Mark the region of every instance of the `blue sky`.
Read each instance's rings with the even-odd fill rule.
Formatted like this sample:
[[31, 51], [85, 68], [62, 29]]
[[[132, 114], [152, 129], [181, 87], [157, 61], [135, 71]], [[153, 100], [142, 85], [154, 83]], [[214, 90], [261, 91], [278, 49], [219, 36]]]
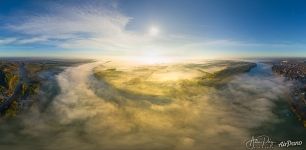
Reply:
[[279, 0], [195, 0], [191, 1], [185, 0], [115, 0], [95, 0], [91, 1], [71, 0], [62, 1], [56, 0], [39, 1], [35, 0], [0, 0], [0, 55], [5, 56], [85, 57], [96, 58], [110, 56], [131, 56], [140, 57], [145, 56], [190, 57], [213, 58], [241, 57], [306, 56], [306, 2], [295, 0], [291, 1]]

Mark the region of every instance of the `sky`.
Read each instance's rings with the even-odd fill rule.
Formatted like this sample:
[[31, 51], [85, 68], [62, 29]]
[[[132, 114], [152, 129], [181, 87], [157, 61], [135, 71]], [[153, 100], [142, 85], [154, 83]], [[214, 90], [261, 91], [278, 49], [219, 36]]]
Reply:
[[211, 0], [153, 0], [94, 0], [90, 1], [72, 0], [47, 0], [43, 1], [35, 0], [0, 0], [0, 56], [37, 57], [61, 57], [102, 58], [111, 56], [144, 59], [160, 59], [168, 57], [176, 58], [187, 57], [205, 58], [209, 59], [220, 58], [265, 57], [306, 57], [306, 2], [297, 0]]

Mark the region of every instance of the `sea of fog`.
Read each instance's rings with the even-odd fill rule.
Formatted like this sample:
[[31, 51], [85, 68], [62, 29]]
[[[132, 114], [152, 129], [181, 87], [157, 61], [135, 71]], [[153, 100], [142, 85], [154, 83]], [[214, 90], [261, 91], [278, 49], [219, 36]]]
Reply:
[[[67, 69], [56, 77], [60, 91], [44, 112], [34, 108], [29, 112], [14, 118], [0, 121], [0, 149], [21, 150], [66, 150], [70, 149], [81, 150], [204, 150], [219, 150], [224, 149], [241, 150], [246, 149], [244, 142], [253, 136], [262, 135], [267, 135], [276, 140], [287, 140], [291, 138], [296, 138], [302, 140], [306, 138], [305, 130], [290, 111], [286, 99], [291, 82], [287, 81], [280, 77], [273, 75], [269, 65], [260, 63], [248, 73], [238, 75], [226, 85], [221, 88], [204, 87], [184, 89], [194, 94], [190, 95], [178, 94], [169, 102], [159, 104], [148, 101], [142, 101], [140, 97], [126, 97], [108, 89], [108, 85], [93, 78], [93, 69], [100, 63], [90, 63]], [[96, 92], [104, 93], [103, 97]], [[110, 101], [113, 97], [117, 101]]]

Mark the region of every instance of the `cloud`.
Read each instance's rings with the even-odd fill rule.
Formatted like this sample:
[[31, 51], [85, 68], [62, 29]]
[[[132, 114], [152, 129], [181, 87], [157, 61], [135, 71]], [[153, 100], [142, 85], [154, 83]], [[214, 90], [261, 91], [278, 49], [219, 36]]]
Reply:
[[[102, 4], [96, 5], [98, 3], [91, 3], [80, 1], [83, 5], [72, 5], [69, 3], [48, 3], [48, 8], [42, 12], [37, 12], [33, 15], [28, 15], [20, 17], [21, 22], [8, 24], [6, 27], [7, 30], [20, 34], [25, 35], [25, 37], [21, 37], [17, 42], [19, 44], [38, 43], [47, 43], [51, 41], [62, 41], [61, 44], [54, 46], [72, 47], [76, 42], [78, 47], [85, 47], [85, 44], [98, 42], [102, 42], [99, 45], [116, 45], [113, 41], [117, 41], [118, 44], [123, 43], [119, 37], [122, 37], [129, 41], [133, 40], [133, 37], [128, 34], [125, 28], [131, 18], [124, 15], [117, 10], [113, 4], [111, 6]], [[86, 48], [91, 48], [91, 46], [87, 44]], [[26, 11], [25, 14], [32, 14]], [[93, 47], [98, 44], [93, 44]]]
[[[170, 95], [171, 101], [164, 103], [158, 103], [147, 99], [153, 97], [127, 92], [121, 92], [107, 84], [98, 81], [92, 78], [92, 69], [100, 63], [93, 63], [67, 69], [57, 77], [61, 92], [56, 98], [46, 113], [31, 113], [20, 122], [21, 126], [12, 133], [7, 131], [14, 129], [14, 122], [10, 125], [0, 127], [1, 134], [4, 138], [0, 139], [0, 143], [6, 143], [15, 139], [19, 135], [20, 139], [8, 148], [13, 149], [31, 149], [35, 148], [64, 149], [72, 148], [81, 150], [106, 149], [140, 149], [144, 150], [155, 149], [172, 149], [176, 150], [199, 149], [205, 148], [215, 150], [227, 148], [238, 149], [245, 149], [243, 141], [251, 136], [251, 130], [258, 127], [267, 122], [279, 122], [279, 118], [271, 111], [287, 89], [288, 85], [280, 78], [275, 78], [271, 76], [263, 76], [241, 75], [237, 76], [222, 88], [218, 89], [213, 87], [200, 86], [191, 84], [187, 88], [178, 90]], [[117, 80], [125, 80], [130, 76], [126, 76]], [[0, 148], [5, 148], [4, 144], [0, 144]], [[143, 91], [151, 89], [143, 87]], [[105, 93], [100, 96], [97, 92]], [[138, 72], [131, 70], [134, 74]], [[125, 71], [130, 70], [125, 67]], [[164, 69], [168, 70], [172, 67]]]
[[23, 22], [19, 25], [11, 25], [7, 27], [10, 29], [22, 33], [30, 35], [40, 35], [54, 37], [59, 37], [67, 35], [75, 35], [82, 34], [92, 36], [96, 35], [103, 36], [107, 36], [121, 33], [128, 22], [129, 18], [123, 15], [116, 11], [112, 10], [108, 10], [94, 6], [87, 6], [73, 7], [69, 6], [64, 8], [54, 8], [53, 11], [46, 14], [40, 14], [31, 17]]
[[5, 45], [10, 44], [18, 40], [15, 38], [3, 38], [5, 39], [0, 39], [0, 45]]
[[30, 44], [35, 43], [44, 42], [48, 41], [48, 38], [43, 36], [41, 37], [36, 37], [24, 39], [16, 40], [15, 42], [18, 44]]

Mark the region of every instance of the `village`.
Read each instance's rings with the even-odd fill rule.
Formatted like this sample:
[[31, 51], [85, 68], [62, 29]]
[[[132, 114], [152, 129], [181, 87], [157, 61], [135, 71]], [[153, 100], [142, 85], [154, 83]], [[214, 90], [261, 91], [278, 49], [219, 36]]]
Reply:
[[305, 128], [306, 126], [306, 63], [303, 61], [298, 61], [292, 62], [290, 61], [284, 60], [280, 62], [273, 64], [272, 69], [272, 71], [283, 76], [284, 77], [288, 80], [293, 80], [293, 82], [295, 82], [294, 86], [290, 91], [290, 99], [288, 100], [291, 108], [293, 112], [297, 115], [298, 119], [302, 121]]

